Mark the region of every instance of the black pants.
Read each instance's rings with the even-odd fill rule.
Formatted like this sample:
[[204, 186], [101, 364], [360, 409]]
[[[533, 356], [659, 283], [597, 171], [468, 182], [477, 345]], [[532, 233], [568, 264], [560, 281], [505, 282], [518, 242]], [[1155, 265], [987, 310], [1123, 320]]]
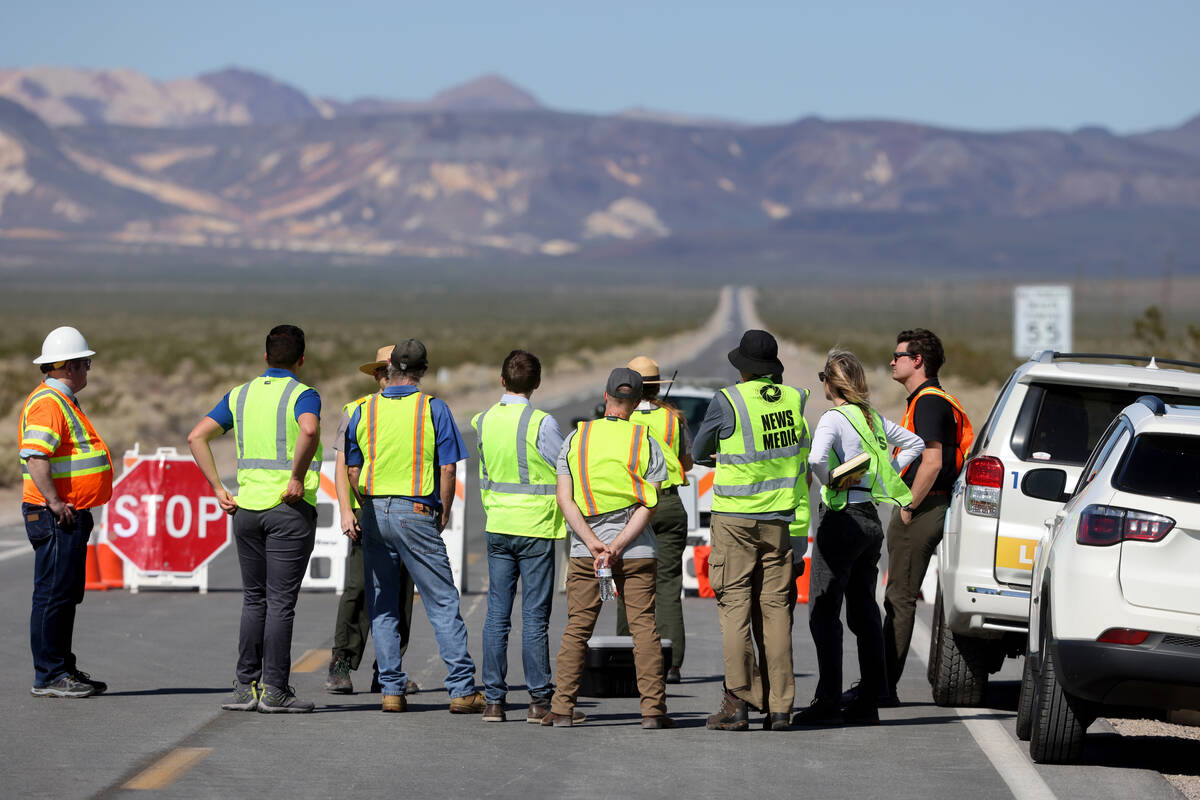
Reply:
[[819, 703], [838, 704], [842, 690], [842, 628], [840, 613], [844, 597], [847, 624], [856, 637], [860, 672], [859, 698], [864, 702], [876, 701], [887, 680], [880, 611], [875, 599], [875, 589], [878, 573], [877, 566], [884, 540], [881, 524], [874, 505], [870, 503], [855, 503], [838, 512], [822, 507], [812, 559], [809, 624], [818, 658], [819, 676], [816, 699]]
[[280, 504], [264, 511], [238, 510], [233, 515], [233, 526], [243, 583], [243, 603], [238, 643], [237, 680], [244, 684], [256, 681], [277, 688], [287, 688], [291, 664], [291, 644], [295, 606], [315, 540], [316, 508], [303, 501], [290, 504]]
[[[334, 659], [346, 659], [352, 671], [358, 669], [365, 650], [370, 629], [370, 619], [366, 603], [363, 549], [361, 542], [351, 542], [347, 559], [344, 591], [339, 599], [332, 655]], [[405, 654], [409, 641], [414, 591], [414, 584], [406, 568], [401, 564], [398, 569], [400, 583], [399, 622], [401, 641], [401, 656]]]

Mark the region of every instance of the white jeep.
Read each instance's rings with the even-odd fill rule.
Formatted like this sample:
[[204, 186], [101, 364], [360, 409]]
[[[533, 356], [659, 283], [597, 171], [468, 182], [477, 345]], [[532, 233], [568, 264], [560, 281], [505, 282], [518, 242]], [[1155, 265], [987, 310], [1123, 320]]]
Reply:
[[938, 558], [938, 577], [928, 674], [935, 703], [944, 706], [975, 706], [981, 704], [989, 675], [999, 670], [1005, 658], [1021, 656], [1026, 646], [1031, 579], [1035, 550], [1046, 535], [1044, 521], [1059, 512], [1067, 498], [1064, 487], [1074, 487], [1084, 462], [1115, 417], [1141, 395], [1154, 394], [1168, 403], [1200, 403], [1200, 375], [1173, 367], [1200, 368], [1200, 364], [1132, 356], [1061, 353], [1042, 351], [1016, 369], [1004, 385], [984, 425], [977, 429], [973, 446], [953, 489]]

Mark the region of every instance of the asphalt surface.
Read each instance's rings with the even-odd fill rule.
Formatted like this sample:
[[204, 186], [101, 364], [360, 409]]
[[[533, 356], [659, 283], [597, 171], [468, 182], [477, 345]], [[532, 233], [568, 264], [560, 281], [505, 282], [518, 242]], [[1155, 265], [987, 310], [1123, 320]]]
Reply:
[[[1035, 766], [1013, 732], [1020, 664], [1012, 660], [993, 679], [985, 708], [960, 711], [932, 706], [923, 659], [930, 606], [919, 605], [922, 621], [899, 691], [903, 707], [881, 711], [882, 725], [770, 733], [754, 727], [745, 734], [706, 731], [703, 718], [719, 704], [722, 674], [719, 631], [713, 600], [686, 597], [687, 653], [682, 684], [669, 687], [668, 708], [681, 727], [673, 731], [641, 731], [636, 698], [580, 700], [589, 721], [571, 730], [525, 725], [520, 660], [520, 612], [515, 610], [509, 654], [511, 691], [508, 723], [486, 725], [476, 716], [450, 716], [433, 634], [417, 600], [412, 643], [405, 666], [425, 690], [411, 698], [408, 714], [380, 714], [378, 694], [328, 695], [322, 689], [337, 600], [331, 593], [305, 592], [297, 607], [293, 654], [301, 670], [292, 675], [298, 695], [318, 702], [317, 713], [284, 717], [221, 711], [218, 705], [232, 678], [240, 600], [236, 558], [229, 548], [211, 566], [209, 595], [185, 591], [90, 592], [79, 611], [74, 646], [82, 668], [111, 683], [108, 695], [81, 700], [32, 699], [28, 630], [32, 560], [21, 527], [0, 527], [0, 723], [3, 745], [2, 796], [68, 798], [134, 796], [126, 784], [150, 768], [160, 797], [476, 797], [531, 798], [794, 796], [880, 798], [979, 797], [1179, 798], [1159, 773], [1194, 771], [1194, 751], [1176, 748], [1165, 762], [1162, 747], [1122, 738], [1096, 724], [1088, 739], [1082, 766]], [[469, 573], [462, 608], [478, 664], [486, 601], [479, 514], [469, 514]], [[797, 608], [793, 638], [798, 705], [808, 703], [816, 684], [816, 662], [803, 605]], [[732, 372], [724, 357], [742, 330], [734, 318], [724, 337], [693, 362], [680, 366], [680, 376], [723, 376]], [[552, 409], [563, 425], [590, 411], [597, 398], [586, 396]], [[558, 599], [551, 620], [552, 656], [565, 623], [565, 604]], [[845, 680], [857, 677], [853, 637], [846, 632]], [[597, 633], [612, 633], [616, 613], [610, 605], [603, 613]], [[354, 683], [367, 688], [372, 654], [369, 650]], [[184, 765], [175, 771], [162, 767], [177, 759]]]

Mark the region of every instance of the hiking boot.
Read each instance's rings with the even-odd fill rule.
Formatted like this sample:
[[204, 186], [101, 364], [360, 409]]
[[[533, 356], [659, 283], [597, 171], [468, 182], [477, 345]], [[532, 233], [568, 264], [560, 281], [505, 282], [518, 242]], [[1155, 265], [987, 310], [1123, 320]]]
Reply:
[[292, 687], [278, 688], [263, 684], [259, 698], [258, 711], [262, 713], [308, 713], [314, 710], [314, 703], [297, 698]]
[[[531, 702], [527, 715], [526, 722], [530, 724], [539, 724], [544, 717], [550, 713], [549, 703], [541, 704], [535, 702]], [[586, 714], [578, 710], [573, 710], [572, 717], [572, 723], [578, 724], [586, 720]]]
[[255, 711], [258, 706], [258, 699], [262, 689], [255, 680], [246, 685], [234, 680], [233, 685], [233, 694], [224, 701], [221, 706], [222, 710], [241, 711]]
[[481, 692], [476, 691], [472, 694], [460, 697], [452, 698], [449, 705], [449, 712], [453, 714], [469, 714], [482, 713], [486, 707], [486, 700]]
[[790, 720], [791, 715], [790, 712], [771, 712], [763, 719], [763, 729], [773, 731], [787, 731], [791, 729]]
[[507, 721], [503, 703], [488, 703], [483, 713], [482, 720], [485, 722], [502, 722]]
[[643, 716], [641, 722], [641, 727], [648, 730], [659, 729], [670, 729], [676, 727], [676, 721], [665, 715], [657, 715], [655, 716]]
[[795, 726], [829, 726], [840, 725], [844, 722], [842, 712], [836, 703], [822, 701], [814, 699], [808, 707], [798, 712], [792, 717], [791, 724]]
[[349, 661], [344, 658], [331, 659], [327, 678], [324, 685], [327, 692], [335, 694], [352, 694], [354, 690], [351, 677], [351, 670]]
[[69, 674], [62, 676], [56, 680], [44, 686], [33, 686], [30, 693], [35, 697], [52, 697], [81, 698], [90, 696], [96, 693], [94, 685], [78, 680]]
[[678, 666], [672, 666], [667, 669], [664, 678], [664, 682], [667, 684], [677, 684], [681, 683], [681, 674]]
[[707, 717], [706, 728], [713, 730], [746, 731], [749, 726], [747, 704], [727, 689], [725, 689], [721, 706], [716, 713]]
[[401, 695], [383, 695], [381, 709], [382, 712], [396, 713], [403, 713], [407, 711], [407, 700], [405, 696]]
[[77, 669], [70, 673], [70, 677], [77, 682], [93, 686], [93, 695], [100, 695], [107, 691], [109, 685], [102, 681], [93, 678], [87, 673]]
[[546, 727], [572, 727], [575, 723], [579, 712], [574, 712], [570, 715], [556, 714], [551, 711], [547, 711], [539, 720], [540, 725]]

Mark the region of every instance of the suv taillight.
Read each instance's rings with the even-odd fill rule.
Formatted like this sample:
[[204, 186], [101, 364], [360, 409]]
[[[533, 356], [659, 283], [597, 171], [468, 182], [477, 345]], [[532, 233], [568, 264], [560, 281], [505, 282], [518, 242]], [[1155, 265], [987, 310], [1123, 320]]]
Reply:
[[1174, 527], [1175, 521], [1166, 516], [1108, 506], [1093, 504], [1084, 508], [1080, 515], [1076, 537], [1077, 543], [1092, 546], [1107, 546], [1129, 540], [1140, 541], [1159, 541]]
[[997, 518], [1004, 472], [1002, 462], [997, 458], [989, 456], [980, 456], [969, 461], [966, 466], [966, 512], [976, 515]]

